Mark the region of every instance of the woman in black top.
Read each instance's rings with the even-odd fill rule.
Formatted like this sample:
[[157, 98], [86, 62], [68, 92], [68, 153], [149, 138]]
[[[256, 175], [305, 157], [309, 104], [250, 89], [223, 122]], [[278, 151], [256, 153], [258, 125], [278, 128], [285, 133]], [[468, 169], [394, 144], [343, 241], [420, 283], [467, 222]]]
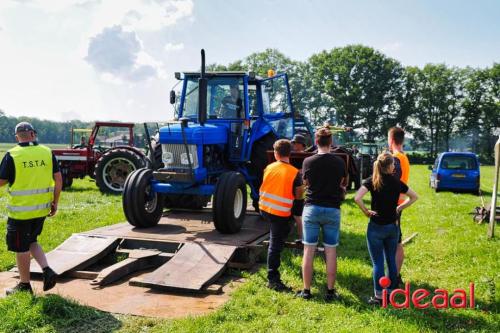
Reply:
[[[379, 279], [385, 275], [384, 266], [384, 256], [387, 263], [388, 271], [391, 284], [389, 288], [389, 292], [397, 286], [396, 252], [399, 235], [399, 230], [397, 225], [399, 213], [418, 199], [417, 194], [397, 178], [393, 176], [394, 166], [394, 160], [392, 156], [388, 151], [379, 155], [374, 163], [374, 168], [372, 177], [364, 180], [362, 185], [356, 194], [355, 201], [366, 216], [370, 219], [367, 230], [367, 239], [368, 247], [373, 266], [373, 278], [375, 298], [370, 298], [369, 303], [374, 304], [380, 304], [382, 297], [382, 288], [379, 283]], [[367, 192], [371, 192], [371, 210], [367, 209], [364, 204], [362, 199]], [[398, 201], [400, 193], [406, 194], [408, 197], [402, 204], [398, 206]]]

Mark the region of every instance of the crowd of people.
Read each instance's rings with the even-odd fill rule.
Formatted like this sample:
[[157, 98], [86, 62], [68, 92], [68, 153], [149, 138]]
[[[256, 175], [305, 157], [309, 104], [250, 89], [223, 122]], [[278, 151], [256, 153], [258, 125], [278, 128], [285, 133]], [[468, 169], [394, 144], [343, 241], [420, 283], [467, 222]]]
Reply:
[[[259, 208], [263, 217], [270, 225], [270, 236], [267, 265], [268, 288], [278, 291], [292, 292], [292, 288], [284, 284], [280, 277], [281, 254], [291, 229], [291, 224], [295, 222], [300, 239], [295, 242], [303, 245], [302, 271], [303, 287], [295, 296], [310, 300], [314, 258], [321, 234], [326, 261], [327, 282], [326, 301], [334, 301], [340, 297], [335, 288], [337, 265], [337, 253], [336, 249], [339, 244], [341, 220], [341, 204], [345, 197], [347, 181], [345, 162], [339, 157], [330, 153], [333, 142], [332, 133], [328, 127], [322, 127], [315, 132], [316, 154], [305, 158], [301, 166], [291, 165], [290, 158], [292, 150], [300, 152], [306, 148], [304, 138], [297, 134], [292, 141], [284, 139], [276, 141], [273, 147], [276, 161], [266, 167], [260, 193]], [[364, 180], [355, 197], [355, 202], [369, 220], [366, 234], [368, 251], [373, 265], [373, 275], [374, 295], [367, 300], [369, 304], [382, 304], [382, 286], [378, 283], [381, 277], [387, 275], [390, 279], [389, 291], [402, 284], [401, 272], [404, 256], [402, 244], [401, 221], [402, 211], [414, 203], [418, 198], [416, 193], [408, 187], [409, 173], [410, 168], [408, 159], [403, 151], [404, 137], [404, 130], [394, 126], [388, 133], [389, 151], [380, 154], [374, 164], [372, 176]], [[371, 195], [371, 206], [369, 210], [364, 204], [363, 198], [369, 191]], [[384, 260], [388, 266], [385, 274]]]

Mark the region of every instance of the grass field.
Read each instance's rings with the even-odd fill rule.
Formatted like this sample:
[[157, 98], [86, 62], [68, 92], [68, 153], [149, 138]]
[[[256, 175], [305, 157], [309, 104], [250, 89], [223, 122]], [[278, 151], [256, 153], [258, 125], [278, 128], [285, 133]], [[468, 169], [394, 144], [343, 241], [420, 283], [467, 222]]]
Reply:
[[[407, 259], [402, 272], [404, 278], [410, 281], [413, 289], [422, 288], [432, 291], [439, 287], [449, 290], [467, 287], [470, 281], [476, 282], [476, 309], [458, 310], [411, 309], [403, 310], [374, 308], [366, 305], [365, 300], [372, 292], [371, 267], [365, 241], [366, 219], [356, 207], [351, 192], [342, 207], [341, 241], [339, 246], [338, 287], [342, 300], [333, 304], [324, 303], [321, 296], [325, 289], [325, 268], [321, 258], [317, 258], [313, 293], [315, 297], [310, 301], [299, 300], [290, 295], [276, 293], [265, 288], [265, 268], [260, 268], [256, 274], [243, 273], [248, 280], [234, 292], [230, 301], [213, 313], [205, 316], [175, 320], [161, 320], [128, 316], [116, 316], [93, 310], [57, 296], [37, 297], [32, 298], [27, 295], [18, 295], [0, 300], [0, 331], [11, 332], [190, 332], [289, 332], [346, 331], [373, 332], [377, 331], [408, 332], [429, 331], [500, 332], [500, 292], [496, 291], [500, 281], [500, 229], [497, 229], [497, 238], [489, 241], [486, 236], [486, 226], [473, 223], [469, 214], [475, 206], [481, 205], [479, 197], [469, 194], [457, 194], [446, 192], [435, 193], [428, 188], [428, 171], [425, 166], [412, 166], [410, 186], [420, 195], [420, 200], [404, 213], [403, 233], [407, 236], [414, 232], [420, 233], [406, 248]], [[120, 197], [101, 195], [93, 183], [86, 179], [75, 181], [73, 188], [62, 195], [59, 214], [47, 221], [40, 242], [46, 250], [52, 249], [73, 233], [124, 221]], [[301, 259], [299, 254], [286, 250], [282, 269], [283, 281], [297, 289], [301, 287], [300, 269]], [[0, 271], [13, 267], [15, 261], [12, 253], [7, 252], [4, 243], [0, 242]], [[482, 167], [482, 188], [487, 195], [491, 195], [493, 167]], [[0, 228], [5, 231], [5, 189], [0, 189]]]

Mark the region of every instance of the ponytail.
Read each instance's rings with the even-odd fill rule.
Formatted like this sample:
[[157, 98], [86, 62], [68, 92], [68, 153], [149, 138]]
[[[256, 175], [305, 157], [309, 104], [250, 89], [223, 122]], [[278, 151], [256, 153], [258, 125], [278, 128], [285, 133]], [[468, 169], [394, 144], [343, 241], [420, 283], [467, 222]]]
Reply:
[[373, 170], [372, 179], [373, 187], [375, 191], [380, 191], [383, 185], [383, 179], [382, 174], [390, 174], [390, 167], [394, 162], [392, 155], [388, 152], [384, 152], [379, 155], [374, 163]]
[[382, 188], [383, 184], [382, 173], [381, 168], [381, 164], [378, 159], [374, 162], [373, 174], [372, 177], [372, 181], [374, 189], [374, 190], [378, 191]]

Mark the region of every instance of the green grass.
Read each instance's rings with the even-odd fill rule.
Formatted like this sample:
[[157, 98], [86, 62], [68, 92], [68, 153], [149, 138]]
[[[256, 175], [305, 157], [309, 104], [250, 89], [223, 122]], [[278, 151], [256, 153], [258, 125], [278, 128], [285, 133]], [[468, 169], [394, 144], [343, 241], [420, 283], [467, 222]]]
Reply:
[[[321, 258], [315, 260], [314, 300], [308, 301], [295, 299], [291, 296], [270, 291], [265, 288], [265, 267], [260, 268], [256, 274], [244, 273], [248, 280], [234, 292], [230, 300], [221, 308], [209, 315], [175, 320], [162, 320], [124, 316], [113, 316], [92, 310], [56, 296], [29, 298], [24, 294], [0, 300], [0, 331], [11, 332], [16, 331], [59, 332], [64, 331], [117, 332], [244, 332], [357, 331], [364, 332], [471, 331], [500, 332], [500, 292], [496, 291], [500, 281], [500, 229], [497, 228], [497, 238], [489, 241], [486, 236], [487, 226], [474, 224], [469, 214], [475, 206], [481, 205], [479, 197], [469, 194], [456, 194], [448, 192], [435, 193], [428, 188], [428, 171], [425, 166], [412, 166], [410, 186], [420, 195], [420, 200], [404, 213], [403, 232], [406, 237], [414, 232], [420, 233], [406, 248], [407, 259], [403, 268], [403, 277], [411, 282], [412, 288], [444, 289], [467, 288], [469, 281], [475, 281], [477, 309], [419, 310], [415, 309], [403, 310], [371, 308], [364, 301], [372, 293], [371, 270], [365, 238], [367, 220], [356, 207], [351, 192], [342, 208], [341, 240], [339, 245], [338, 288], [343, 301], [333, 304], [324, 303], [321, 297], [326, 282], [324, 264]], [[63, 193], [59, 215], [47, 220], [40, 242], [46, 250], [52, 249], [73, 233], [123, 221], [120, 197], [100, 195], [93, 183], [86, 180], [76, 180], [72, 190]], [[286, 249], [283, 260], [282, 273], [284, 281], [297, 289], [301, 288], [300, 268], [301, 256]], [[14, 265], [14, 256], [6, 250], [3, 241], [0, 245], [0, 270], [7, 270]], [[482, 190], [491, 195], [493, 167], [482, 167]], [[0, 191], [0, 226], [5, 231], [5, 190]]]

